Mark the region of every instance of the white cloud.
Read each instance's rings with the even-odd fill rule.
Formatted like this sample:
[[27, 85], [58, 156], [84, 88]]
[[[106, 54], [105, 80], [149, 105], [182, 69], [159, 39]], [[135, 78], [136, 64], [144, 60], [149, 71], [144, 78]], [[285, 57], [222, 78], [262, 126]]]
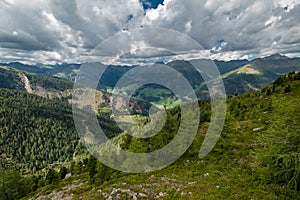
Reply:
[[[299, 29], [300, 25], [296, 21], [300, 21], [299, 1], [288, 0], [284, 1], [272, 0], [261, 1], [255, 0], [248, 1], [234, 0], [230, 0], [225, 2], [220, 0], [202, 0], [198, 1], [188, 0], [184, 1], [174, 0], [156, 11], [156, 15], [154, 19], [146, 18], [148, 26], [157, 25], [164, 27], [171, 28], [187, 34], [196, 40], [207, 49], [212, 49], [216, 54], [212, 57], [218, 57], [225, 60], [225, 57], [234, 58], [243, 58], [248, 56], [250, 57], [254, 54], [258, 56], [271, 52], [276, 53], [282, 53], [296, 49], [289, 45], [282, 45], [288, 42], [295, 43], [299, 43], [299, 37], [296, 33]], [[226, 40], [226, 47], [216, 46], [218, 40]], [[186, 31], [186, 26], [189, 22], [192, 26], [188, 29], [191, 31]], [[167, 20], [166, 16], [171, 16]], [[276, 43], [276, 48], [273, 47]]]

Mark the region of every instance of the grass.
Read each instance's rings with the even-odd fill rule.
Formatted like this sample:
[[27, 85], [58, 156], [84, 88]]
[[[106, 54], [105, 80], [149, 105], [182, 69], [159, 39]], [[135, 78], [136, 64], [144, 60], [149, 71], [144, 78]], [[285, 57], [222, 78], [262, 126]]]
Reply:
[[[300, 81], [288, 81], [283, 85], [277, 86], [276, 91], [271, 95], [266, 95], [266, 93], [260, 91], [243, 95], [242, 96], [232, 97], [228, 100], [229, 108], [225, 125], [221, 137], [212, 152], [202, 160], [197, 157], [207, 127], [207, 123], [202, 124], [196, 139], [186, 154], [171, 165], [161, 170], [146, 173], [136, 174], [124, 174], [120, 177], [114, 177], [100, 185], [96, 185], [90, 184], [87, 180], [87, 175], [75, 176], [70, 179], [63, 180], [60, 184], [41, 189], [33, 195], [37, 196], [51, 192], [54, 189], [60, 191], [64, 191], [63, 187], [71, 184], [75, 181], [82, 183], [81, 186], [65, 192], [74, 195], [74, 199], [104, 199], [105, 194], [109, 196], [115, 188], [128, 189], [134, 192], [138, 195], [142, 193], [146, 195], [145, 199], [154, 199], [158, 198], [163, 199], [300, 199], [300, 195], [298, 191], [289, 189], [287, 184], [283, 183], [275, 183], [270, 176], [269, 166], [264, 165], [264, 161], [269, 157], [280, 152], [289, 140], [295, 136], [300, 129], [299, 121], [300, 117], [300, 107], [299, 103], [300, 95]], [[130, 199], [129, 195], [121, 191], [112, 195], [118, 195], [124, 199]], [[286, 85], [291, 85], [292, 91], [288, 93], [283, 92]], [[240, 105], [232, 106], [236, 100]]]

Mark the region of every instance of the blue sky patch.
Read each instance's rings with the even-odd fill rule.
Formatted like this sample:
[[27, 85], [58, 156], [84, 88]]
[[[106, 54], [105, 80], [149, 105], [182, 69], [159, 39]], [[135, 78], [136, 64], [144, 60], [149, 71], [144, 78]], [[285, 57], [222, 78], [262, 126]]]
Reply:
[[157, 8], [159, 4], [163, 4], [164, 0], [140, 0], [140, 1], [143, 5], [144, 10], [150, 9], [152, 8], [156, 9]]

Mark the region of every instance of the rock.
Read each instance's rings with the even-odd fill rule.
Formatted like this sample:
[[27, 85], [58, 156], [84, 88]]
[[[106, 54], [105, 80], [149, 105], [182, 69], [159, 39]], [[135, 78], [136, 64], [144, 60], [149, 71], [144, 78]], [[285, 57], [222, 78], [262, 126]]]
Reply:
[[133, 187], [140, 189], [144, 187], [143, 186], [142, 184], [138, 184]]
[[129, 189], [113, 188], [113, 189], [108, 198], [106, 199], [110, 200], [114, 199], [113, 195], [114, 197], [115, 195], [116, 199], [121, 199], [121, 194], [119, 193], [124, 193], [130, 196], [133, 200], [137, 200], [137, 194]]
[[66, 174], [65, 179], [69, 178], [73, 175], [71, 173], [67, 173], [69, 174]]
[[152, 175], [148, 178], [151, 180], [152, 180], [156, 177], [153, 175]]
[[261, 128], [255, 128], [252, 130], [256, 132], [262, 130], [264, 128], [259, 127]]
[[143, 193], [139, 193], [138, 196], [143, 197], [147, 197], [147, 195]]
[[166, 194], [167, 193], [161, 192], [159, 194], [154, 197], [157, 198], [163, 198]]

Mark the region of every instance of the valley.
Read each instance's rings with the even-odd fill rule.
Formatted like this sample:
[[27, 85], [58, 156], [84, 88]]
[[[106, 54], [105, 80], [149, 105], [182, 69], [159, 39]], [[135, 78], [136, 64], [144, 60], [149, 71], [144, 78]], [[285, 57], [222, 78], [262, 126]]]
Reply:
[[[297, 70], [297, 58], [284, 67], [277, 66], [275, 70], [271, 71], [261, 63], [268, 63], [270, 58], [273, 67], [276, 63], [273, 57], [255, 62], [233, 66], [229, 71], [223, 70], [224, 83], [236, 81], [237, 86], [234, 93], [239, 91], [244, 94], [228, 95], [226, 120], [221, 137], [213, 151], [203, 159], [198, 159], [198, 153], [207, 131], [210, 120], [210, 101], [205, 98], [199, 101], [200, 114], [200, 126], [195, 140], [186, 153], [172, 165], [158, 171], [135, 174], [128, 174], [114, 170], [102, 164], [89, 154], [75, 130], [71, 108], [73, 83], [69, 80], [32, 72], [24, 71], [6, 66], [0, 68], [1, 90], [0, 103], [0, 135], [1, 149], [0, 153], [2, 184], [0, 188], [1, 199], [42, 199], [46, 198], [77, 199], [135, 198], [142, 199], [179, 199], [200, 198], [219, 199], [225, 195], [230, 199], [242, 199], [246, 198], [261, 199], [269, 198], [274, 199], [288, 198], [297, 199], [300, 179], [298, 168], [299, 142], [299, 107], [300, 73], [287, 73], [288, 70]], [[126, 151], [143, 153], [152, 152], [163, 147], [173, 139], [180, 125], [180, 108], [174, 104], [166, 109], [167, 121], [157, 135], [144, 139], [131, 136], [139, 133], [137, 129], [131, 129], [130, 135], [123, 133], [117, 126], [116, 121], [129, 124], [149, 124], [148, 110], [153, 103], [162, 104], [166, 102], [159, 99], [149, 103], [141, 97], [152, 93], [164, 98], [171, 98], [162, 95], [161, 91], [166, 89], [152, 86], [138, 91], [136, 97], [130, 100], [131, 115], [116, 118], [111, 114], [112, 96], [105, 90], [97, 90], [94, 108], [99, 122], [107, 137]], [[187, 64], [180, 61], [181, 65], [170, 64], [178, 70], [184, 70], [185, 76], [191, 76], [195, 71], [177, 67]], [[121, 112], [126, 97], [118, 94], [117, 109]], [[196, 86], [199, 76], [189, 79], [191, 84]], [[134, 165], [135, 161], [130, 160], [123, 164]], [[153, 117], [160, 122], [159, 112]], [[280, 65], [282, 57], [275, 56]], [[288, 75], [281, 76], [283, 72]]]

